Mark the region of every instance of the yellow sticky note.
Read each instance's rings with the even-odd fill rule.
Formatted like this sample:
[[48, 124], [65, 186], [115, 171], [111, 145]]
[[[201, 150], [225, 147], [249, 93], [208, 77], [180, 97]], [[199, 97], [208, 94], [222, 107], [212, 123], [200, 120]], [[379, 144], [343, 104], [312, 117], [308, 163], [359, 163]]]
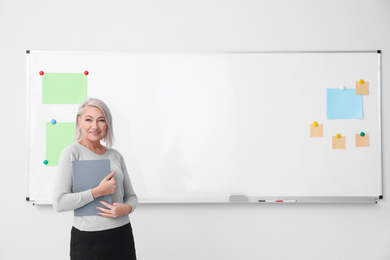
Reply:
[[362, 136], [359, 134], [355, 134], [356, 146], [357, 147], [369, 147], [369, 136], [370, 135], [366, 134], [363, 136]]
[[368, 95], [369, 93], [369, 82], [359, 83], [361, 82], [357, 81], [355, 87], [356, 85], [355, 93], [361, 95]]
[[314, 124], [310, 124], [310, 137], [323, 137], [323, 124], [318, 124], [315, 128], [315, 126], [312, 125]]
[[335, 137], [337, 136], [332, 136], [332, 149], [345, 149], [346, 147], [346, 140], [345, 136], [341, 136], [340, 138]]

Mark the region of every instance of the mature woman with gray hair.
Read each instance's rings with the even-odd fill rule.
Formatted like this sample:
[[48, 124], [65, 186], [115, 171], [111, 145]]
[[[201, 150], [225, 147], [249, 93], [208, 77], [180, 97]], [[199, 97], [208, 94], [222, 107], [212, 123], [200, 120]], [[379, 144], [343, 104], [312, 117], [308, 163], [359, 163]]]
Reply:
[[[130, 223], [129, 214], [133, 212], [138, 204], [138, 200], [131, 183], [123, 157], [119, 152], [111, 148], [114, 141], [111, 113], [106, 104], [100, 100], [89, 98], [80, 107], [76, 119], [76, 142], [66, 147], [59, 158], [58, 170], [55, 180], [53, 200], [54, 208], [59, 212], [79, 209], [102, 196], [112, 195], [112, 205], [100, 200], [102, 207], [98, 207], [99, 211], [98, 215], [88, 216], [74, 216], [71, 234], [70, 256], [72, 260], [105, 259], [136, 259], [135, 249], [132, 228]], [[73, 193], [72, 161], [93, 160], [100, 160], [103, 159], [110, 159], [111, 173], [101, 181], [99, 185], [91, 189], [80, 192]], [[105, 147], [101, 141], [105, 141]]]

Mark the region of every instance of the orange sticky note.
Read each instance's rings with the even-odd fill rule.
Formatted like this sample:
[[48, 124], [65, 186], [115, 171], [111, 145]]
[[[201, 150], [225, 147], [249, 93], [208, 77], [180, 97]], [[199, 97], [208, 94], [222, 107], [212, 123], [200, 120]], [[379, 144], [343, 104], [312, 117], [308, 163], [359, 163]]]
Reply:
[[346, 140], [345, 136], [341, 136], [340, 138], [335, 137], [337, 136], [332, 136], [332, 149], [345, 149], [346, 147]]
[[355, 93], [361, 95], [368, 95], [369, 93], [369, 82], [359, 83], [361, 82], [357, 81], [355, 87], [356, 85]]
[[369, 147], [369, 136], [370, 135], [366, 134], [363, 136], [362, 136], [359, 134], [355, 134], [356, 146], [357, 147]]
[[310, 124], [310, 137], [323, 137], [323, 124], [319, 124], [315, 127], [314, 128], [313, 124]]

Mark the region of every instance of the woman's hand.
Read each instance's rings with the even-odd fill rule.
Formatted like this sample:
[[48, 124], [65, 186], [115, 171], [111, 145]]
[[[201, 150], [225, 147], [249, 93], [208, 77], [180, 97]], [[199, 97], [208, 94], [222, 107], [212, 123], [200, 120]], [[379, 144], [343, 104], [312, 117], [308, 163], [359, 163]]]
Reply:
[[115, 172], [112, 172], [102, 180], [98, 186], [92, 189], [92, 194], [94, 199], [95, 199], [101, 196], [110, 195], [114, 193], [116, 188], [116, 183], [114, 177]]
[[109, 218], [114, 218], [130, 214], [131, 210], [132, 210], [132, 206], [126, 204], [118, 203], [109, 204], [103, 201], [100, 201], [100, 204], [101, 203], [109, 209], [101, 208], [103, 207], [98, 207], [96, 208], [102, 212], [99, 212], [98, 215]]

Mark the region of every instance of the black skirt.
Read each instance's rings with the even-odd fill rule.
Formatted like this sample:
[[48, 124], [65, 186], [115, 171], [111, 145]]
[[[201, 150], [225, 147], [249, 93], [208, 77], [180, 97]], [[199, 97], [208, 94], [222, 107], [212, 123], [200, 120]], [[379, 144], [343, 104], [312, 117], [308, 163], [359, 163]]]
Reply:
[[70, 254], [70, 259], [75, 260], [135, 260], [136, 258], [135, 248], [133, 234], [131, 225], [130, 223], [120, 227], [112, 229], [100, 231], [81, 231], [73, 227], [71, 231]]

